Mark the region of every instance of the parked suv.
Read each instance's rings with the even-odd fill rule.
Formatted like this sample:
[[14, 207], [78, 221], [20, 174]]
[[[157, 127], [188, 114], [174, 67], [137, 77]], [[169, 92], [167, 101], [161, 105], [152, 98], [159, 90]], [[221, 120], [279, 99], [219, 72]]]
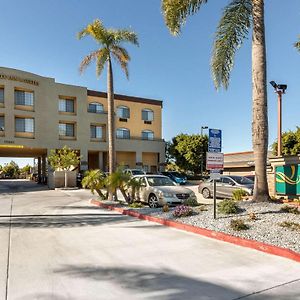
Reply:
[[186, 184], [187, 180], [187, 177], [185, 175], [175, 171], [163, 171], [165, 172], [161, 172], [161, 174], [168, 177], [176, 183], [181, 184]]
[[[231, 175], [229, 176], [223, 176], [218, 180], [216, 180], [216, 197], [221, 198], [227, 198], [232, 197], [233, 190], [242, 189], [249, 195], [253, 195], [254, 184], [251, 180], [243, 176], [235, 176]], [[204, 198], [208, 198], [212, 197], [213, 193], [213, 181], [214, 180], [210, 179], [208, 180], [200, 183], [198, 187], [198, 192], [202, 194]]]

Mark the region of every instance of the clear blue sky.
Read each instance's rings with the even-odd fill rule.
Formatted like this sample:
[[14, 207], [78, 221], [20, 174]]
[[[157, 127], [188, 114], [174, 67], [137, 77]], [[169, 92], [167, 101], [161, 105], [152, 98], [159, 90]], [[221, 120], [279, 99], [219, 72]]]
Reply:
[[[106, 80], [105, 75], [96, 80], [94, 64], [83, 75], [79, 75], [78, 66], [82, 58], [97, 47], [91, 39], [87, 38], [80, 41], [76, 40], [76, 33], [90, 22], [97, 18], [101, 19], [105, 26], [117, 28], [130, 27], [139, 35], [140, 47], [127, 46], [132, 58], [129, 66], [130, 78], [128, 82], [118, 66], [114, 69], [116, 93], [164, 100], [163, 119], [163, 137], [167, 140], [181, 132], [191, 134], [200, 132], [200, 128], [205, 125], [223, 130], [223, 152], [252, 150], [251, 135], [251, 34], [237, 54], [228, 91], [215, 91], [210, 72], [210, 57], [214, 33], [223, 8], [228, 2], [224, 0], [214, 1], [210, 0], [197, 15], [189, 19], [180, 37], [176, 38], [170, 35], [164, 23], [160, 8], [161, 0], [81, 0], [1, 0], [0, 20], [1, 36], [1, 45], [0, 66], [15, 68], [54, 78], [59, 82], [85, 86], [91, 89], [106, 91]], [[294, 130], [299, 123], [300, 99], [300, 54], [292, 47], [300, 32], [300, 0], [271, 0], [266, 2], [265, 16], [268, 66], [268, 81], [274, 80], [278, 83], [288, 83], [288, 90], [283, 101], [283, 130]], [[277, 131], [277, 111], [276, 96], [270, 86], [268, 86], [270, 143], [276, 139]]]

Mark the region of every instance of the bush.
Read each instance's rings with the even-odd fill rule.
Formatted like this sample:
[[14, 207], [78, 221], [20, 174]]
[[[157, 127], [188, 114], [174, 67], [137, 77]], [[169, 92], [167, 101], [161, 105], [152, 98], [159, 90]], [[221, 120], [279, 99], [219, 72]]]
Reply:
[[219, 203], [218, 202], [217, 208], [218, 206], [218, 212], [222, 213], [223, 214], [234, 214], [238, 213], [239, 208], [237, 204], [232, 200], [224, 200]]
[[300, 213], [297, 207], [287, 205], [283, 205], [285, 206], [281, 207], [280, 211], [287, 213], [300, 214]]
[[281, 223], [279, 223], [279, 226], [291, 229], [291, 230], [295, 230], [300, 231], [300, 224], [298, 223], [286, 221], [285, 221]]
[[233, 200], [238, 201], [242, 200], [243, 197], [248, 195], [248, 193], [242, 189], [236, 189], [238, 190], [234, 190], [232, 194], [232, 196]]
[[236, 231], [246, 230], [250, 228], [247, 224], [246, 225], [242, 219], [233, 219], [235, 220], [231, 220], [230, 225], [231, 228]]
[[168, 204], [165, 204], [162, 209], [163, 212], [169, 212], [169, 208]]
[[178, 206], [174, 209], [173, 214], [174, 217], [184, 217], [192, 215], [193, 211], [191, 207], [185, 205], [182, 205]]
[[199, 205], [197, 201], [197, 199], [193, 198], [189, 198], [183, 201], [185, 202], [183, 203], [184, 205], [194, 207]]
[[128, 207], [133, 208], [141, 208], [145, 206], [141, 203], [139, 202], [134, 202], [128, 205], [130, 206]]

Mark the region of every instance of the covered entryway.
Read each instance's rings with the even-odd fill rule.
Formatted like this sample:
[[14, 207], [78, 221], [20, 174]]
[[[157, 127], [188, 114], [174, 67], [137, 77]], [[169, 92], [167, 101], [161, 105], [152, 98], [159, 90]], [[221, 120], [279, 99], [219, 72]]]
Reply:
[[[46, 183], [47, 175], [47, 149], [39, 148], [35, 148], [27, 147], [22, 145], [8, 144], [0, 145], [0, 157], [9, 157], [13, 159], [14, 158], [29, 158], [36, 159], [37, 163], [36, 166], [35, 175], [37, 179], [37, 182], [42, 183]], [[11, 182], [15, 182], [17, 181], [13, 181]]]

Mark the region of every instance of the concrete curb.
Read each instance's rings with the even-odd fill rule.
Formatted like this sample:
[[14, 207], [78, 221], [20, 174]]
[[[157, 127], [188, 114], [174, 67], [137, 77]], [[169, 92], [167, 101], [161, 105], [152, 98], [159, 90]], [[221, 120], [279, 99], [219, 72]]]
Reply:
[[290, 259], [295, 261], [300, 262], [300, 253], [295, 252], [291, 250], [275, 246], [252, 240], [245, 239], [238, 237], [232, 236], [225, 233], [215, 231], [173, 221], [147, 215], [142, 214], [132, 210], [124, 209], [120, 207], [116, 207], [112, 205], [105, 204], [100, 201], [92, 199], [90, 202], [92, 204], [106, 209], [116, 211], [122, 214], [157, 223], [167, 226], [201, 235], [207, 237], [215, 239], [234, 244], [236, 245], [253, 249], [270, 254]]

